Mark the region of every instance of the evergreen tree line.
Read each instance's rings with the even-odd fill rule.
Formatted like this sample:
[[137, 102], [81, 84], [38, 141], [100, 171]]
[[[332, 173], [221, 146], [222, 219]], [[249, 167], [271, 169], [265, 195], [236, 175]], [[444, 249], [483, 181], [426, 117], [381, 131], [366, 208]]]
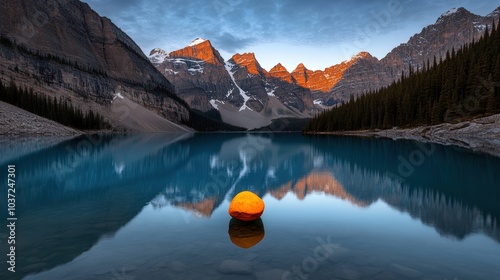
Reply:
[[61, 97], [59, 100], [55, 97], [51, 98], [47, 96], [34, 93], [32, 89], [23, 89], [19, 88], [12, 82], [7, 86], [0, 81], [0, 100], [6, 102], [35, 114], [57, 122], [66, 126], [72, 127], [76, 129], [89, 130], [95, 130], [111, 128], [111, 126], [99, 113], [95, 113], [91, 110], [84, 112], [80, 109], [75, 107]]
[[500, 113], [500, 27], [493, 23], [491, 33], [487, 27], [485, 33], [479, 41], [465, 45], [457, 51], [453, 50], [447, 53], [444, 59], [429, 61], [425, 62], [422, 69], [410, 69], [410, 73], [387, 87], [366, 94], [358, 98], [353, 98], [346, 104], [321, 113], [311, 120], [305, 128], [306, 132], [340, 131], [347, 130], [374, 129], [386, 129], [394, 127], [411, 127], [437, 124], [445, 122], [456, 122], [467, 119], [493, 114]]

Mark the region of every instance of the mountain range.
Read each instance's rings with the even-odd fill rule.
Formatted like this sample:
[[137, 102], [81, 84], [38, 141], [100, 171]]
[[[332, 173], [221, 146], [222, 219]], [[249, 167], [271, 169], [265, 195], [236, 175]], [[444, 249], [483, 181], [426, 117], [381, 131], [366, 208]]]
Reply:
[[500, 7], [485, 16], [476, 15], [463, 8], [453, 8], [439, 17], [436, 22], [410, 38], [407, 43], [401, 44], [380, 60], [366, 52], [361, 52], [350, 59], [322, 70], [311, 71], [301, 62], [291, 73], [279, 63], [268, 71], [262, 68], [253, 53], [236, 54], [225, 62], [209, 40], [198, 38], [184, 48], [169, 53], [159, 48], [152, 49], [148, 58], [174, 86], [176, 93], [193, 107], [202, 111], [218, 110], [224, 122], [248, 128], [253, 128], [269, 124], [275, 118], [307, 118], [324, 109], [349, 100], [353, 97], [386, 86], [400, 78], [403, 73], [407, 74], [411, 70], [423, 69], [424, 64], [446, 57], [446, 53], [458, 49], [465, 44], [479, 39], [484, 33], [487, 26], [491, 27], [494, 21], [499, 21]]
[[208, 40], [198, 38], [182, 49], [169, 52], [156, 48], [147, 57], [129, 36], [107, 18], [99, 16], [88, 4], [75, 0], [54, 0], [48, 4], [32, 0], [2, 1], [0, 5], [0, 81], [5, 84], [13, 83], [23, 88], [29, 88], [38, 93], [67, 102], [84, 111], [95, 111], [104, 117], [115, 130], [152, 132], [167, 131], [193, 131], [193, 111], [197, 112], [197, 120], [220, 121], [248, 129], [252, 129], [271, 125], [277, 119], [306, 119], [327, 108], [347, 101], [352, 97], [387, 85], [400, 78], [402, 73], [421, 68], [427, 60], [440, 59], [448, 52], [481, 37], [487, 26], [500, 19], [500, 7], [486, 16], [475, 15], [462, 8], [453, 9], [442, 15], [436, 22], [410, 38], [408, 42], [400, 45], [380, 60], [365, 52], [358, 53], [349, 60], [322, 70], [311, 70], [301, 63], [291, 72], [280, 64], [268, 70], [263, 69], [253, 53], [236, 54], [226, 61]]

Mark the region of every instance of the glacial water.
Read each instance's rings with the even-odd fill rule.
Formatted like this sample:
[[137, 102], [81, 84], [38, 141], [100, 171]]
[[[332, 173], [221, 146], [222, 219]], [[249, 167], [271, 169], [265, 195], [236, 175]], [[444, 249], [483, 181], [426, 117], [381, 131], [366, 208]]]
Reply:
[[[498, 279], [500, 273], [500, 159], [452, 147], [406, 141], [341, 137], [315, 137], [296, 134], [151, 134], [146, 135], [87, 136], [67, 141], [46, 143], [13, 140], [1, 148], [0, 164], [2, 227], [0, 239], [1, 279], [102, 279], [111, 280], [166, 279], [432, 279], [440, 280]], [[227, 211], [231, 197], [243, 190], [250, 190], [262, 197], [266, 205], [262, 219], [252, 224], [242, 224], [232, 221]], [[16, 186], [15, 273], [10, 272], [5, 260], [8, 253], [7, 208], [7, 181], [8, 165], [15, 165]]]

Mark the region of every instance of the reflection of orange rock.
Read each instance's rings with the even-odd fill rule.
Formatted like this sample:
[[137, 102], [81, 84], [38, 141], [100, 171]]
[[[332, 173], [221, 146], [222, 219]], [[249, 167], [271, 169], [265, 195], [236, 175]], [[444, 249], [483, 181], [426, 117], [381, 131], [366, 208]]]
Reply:
[[228, 233], [230, 237], [231, 242], [236, 245], [242, 248], [246, 249], [254, 246], [258, 243], [264, 238], [265, 234], [263, 222], [260, 218], [256, 220], [250, 222], [246, 222], [242, 221], [232, 218], [229, 224], [229, 228]]
[[258, 219], [262, 214], [264, 210], [265, 205], [261, 198], [255, 194], [249, 191], [244, 191], [237, 194], [233, 199], [230, 204], [228, 211], [231, 217], [243, 221], [250, 221]]

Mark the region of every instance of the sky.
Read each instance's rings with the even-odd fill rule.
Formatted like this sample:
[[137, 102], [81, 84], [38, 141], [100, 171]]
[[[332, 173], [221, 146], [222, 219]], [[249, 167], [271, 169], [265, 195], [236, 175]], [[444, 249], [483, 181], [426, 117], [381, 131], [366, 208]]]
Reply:
[[194, 39], [200, 37], [210, 40], [212, 44], [221, 54], [227, 60], [237, 53], [253, 52], [262, 67], [268, 70], [279, 62], [291, 71], [301, 62], [310, 70], [319, 70], [339, 63], [362, 51], [367, 51], [377, 58], [381, 59], [396, 46], [407, 41], [413, 35], [421, 31], [425, 26], [435, 23], [439, 16], [454, 7], [463, 7], [478, 15], [487, 15], [500, 5], [500, 1], [484, 0], [461, 0], [457, 1], [435, 0], [255, 0], [248, 1], [239, 0], [84, 0], [98, 13], [109, 18], [138, 44], [147, 56], [153, 48], [159, 47], [169, 52], [185, 47]]

